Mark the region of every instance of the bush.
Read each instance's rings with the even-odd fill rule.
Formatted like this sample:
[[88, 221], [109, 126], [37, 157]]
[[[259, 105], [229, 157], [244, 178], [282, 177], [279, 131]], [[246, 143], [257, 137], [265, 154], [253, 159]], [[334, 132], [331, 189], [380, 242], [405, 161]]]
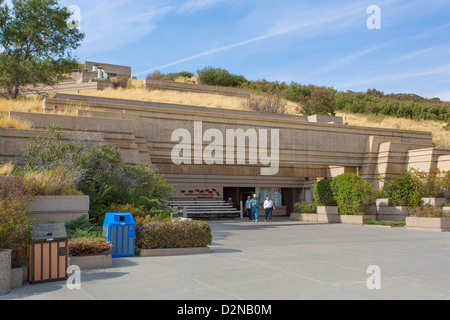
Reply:
[[297, 213], [316, 213], [317, 211], [317, 204], [316, 202], [312, 202], [308, 204], [305, 202], [294, 203], [294, 211]]
[[212, 243], [212, 235], [210, 226], [206, 222], [187, 220], [175, 220], [147, 217], [143, 219], [141, 218], [136, 219], [136, 247], [142, 249], [173, 248], [182, 248], [205, 247]]
[[277, 93], [272, 94], [267, 94], [263, 96], [253, 96], [243, 101], [241, 107], [249, 109], [257, 112], [282, 114], [286, 113], [286, 108], [287, 104], [282, 98], [281, 94]]
[[393, 206], [407, 206], [418, 207], [422, 205], [421, 195], [420, 190], [421, 190], [421, 186], [418, 180], [414, 177], [412, 173], [406, 171], [399, 177], [394, 179], [384, 186], [383, 190], [387, 196], [389, 200], [389, 204]]
[[365, 215], [370, 204], [374, 199], [373, 186], [369, 183], [364, 181], [357, 175], [349, 173], [345, 173], [334, 178], [330, 185], [335, 199], [338, 206], [340, 215]]
[[80, 238], [71, 240], [68, 242], [68, 246], [69, 256], [74, 257], [88, 256], [101, 255], [110, 255], [112, 252], [112, 245], [107, 241], [102, 238], [87, 237], [85, 238]]
[[318, 206], [337, 206], [337, 204], [334, 198], [333, 192], [331, 188], [331, 184], [332, 180], [330, 179], [325, 179], [314, 183], [313, 191], [313, 195], [316, 202]]
[[111, 79], [112, 84], [115, 89], [121, 88], [123, 89], [130, 88], [130, 83], [131, 77], [127, 75], [119, 75], [116, 77]]
[[199, 82], [203, 84], [215, 86], [232, 87], [241, 87], [247, 80], [241, 75], [235, 75], [224, 69], [220, 68], [207, 67], [197, 71]]
[[450, 215], [442, 210], [442, 208], [428, 205], [424, 205], [424, 206], [415, 207], [410, 209], [409, 212], [410, 216], [415, 217], [430, 217], [439, 218], [450, 217]]
[[449, 172], [441, 172], [439, 168], [435, 168], [428, 173], [412, 169], [411, 171], [412, 179], [416, 180], [419, 186], [419, 193], [422, 198], [441, 198], [445, 197], [449, 189], [450, 185], [448, 177]]
[[69, 240], [83, 238], [101, 238], [103, 234], [103, 230], [102, 226], [94, 224], [89, 221], [87, 215], [66, 223], [65, 227], [67, 235]]
[[166, 219], [170, 218], [170, 213], [177, 213], [177, 209], [172, 209], [172, 210], [168, 208], [164, 209], [157, 209], [160, 207], [165, 206], [165, 202], [163, 203], [156, 199], [154, 201], [154, 206], [149, 209], [143, 206], [139, 206], [137, 207], [130, 204], [120, 205], [113, 204], [108, 211], [109, 212], [127, 213], [131, 213], [134, 218], [144, 218], [148, 216], [153, 217], [160, 217]]
[[31, 240], [31, 233], [32, 223], [31, 219], [26, 211], [27, 206], [32, 200], [33, 196], [32, 192], [22, 179], [10, 178], [2, 178], [0, 181], [0, 249], [12, 249], [12, 267], [20, 267], [27, 264], [27, 247]]
[[141, 165], [134, 166], [122, 164], [120, 150], [100, 143], [84, 143], [74, 142], [64, 143], [55, 126], [50, 126], [50, 135], [46, 138], [37, 138], [30, 141], [26, 149], [22, 150], [23, 155], [22, 162], [23, 171], [41, 172], [43, 171], [61, 173], [60, 168], [70, 171], [76, 181], [76, 188], [90, 197], [90, 214], [101, 217], [113, 204], [123, 205], [128, 204], [144, 209], [152, 214], [162, 213], [166, 210], [165, 206], [173, 191], [173, 186], [166, 184], [162, 175], [158, 174], [150, 167]]

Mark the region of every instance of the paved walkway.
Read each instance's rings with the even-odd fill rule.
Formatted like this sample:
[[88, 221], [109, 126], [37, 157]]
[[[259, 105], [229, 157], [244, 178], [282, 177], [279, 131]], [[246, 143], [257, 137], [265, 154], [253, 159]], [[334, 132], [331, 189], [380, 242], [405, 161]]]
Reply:
[[[383, 228], [334, 224], [310, 224], [283, 219], [270, 224], [262, 222], [256, 223], [245, 221], [210, 221], [214, 237], [211, 255], [114, 259], [113, 269], [82, 271], [82, 290], [70, 290], [61, 282], [27, 286], [13, 291], [0, 299], [179, 299], [212, 300], [249, 299], [253, 300], [296, 299], [450, 299], [450, 233], [432, 233], [406, 230], [402, 228]], [[380, 266], [381, 273], [381, 290], [371, 290], [367, 289], [367, 268], [372, 265]]]

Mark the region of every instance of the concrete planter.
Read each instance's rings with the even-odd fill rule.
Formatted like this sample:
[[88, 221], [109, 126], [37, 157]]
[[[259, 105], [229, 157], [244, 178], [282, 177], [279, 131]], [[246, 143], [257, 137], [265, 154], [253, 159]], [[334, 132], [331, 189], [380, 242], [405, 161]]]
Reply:
[[317, 209], [317, 222], [322, 223], [340, 223], [339, 215], [338, 211], [338, 207], [326, 206], [319, 206]]
[[89, 212], [89, 196], [81, 196], [36, 196], [26, 209], [31, 212], [32, 219], [36, 219], [36, 224], [59, 223], [64, 223], [75, 220], [83, 216], [87, 216]]
[[442, 210], [444, 214], [450, 215], [450, 207], [443, 207]]
[[403, 206], [393, 207], [388, 207], [380, 206], [382, 207], [378, 207], [377, 214], [377, 219], [381, 221], [382, 220], [395, 221], [400, 222], [404, 222], [405, 220], [408, 216], [410, 207]]
[[11, 289], [11, 250], [0, 250], [0, 296], [4, 295], [9, 293]]
[[307, 222], [317, 222], [318, 220], [318, 215], [313, 213], [292, 213], [290, 217], [291, 219], [291, 220]]
[[416, 230], [426, 231], [439, 232], [450, 232], [450, 218], [443, 218], [421, 217], [407, 217], [406, 220], [406, 225], [407, 229]]
[[23, 276], [27, 274], [26, 273], [25, 267], [20, 267], [16, 268], [13, 268], [11, 271], [11, 289], [19, 288], [22, 287], [25, 277]]
[[96, 256], [91, 256], [73, 257], [69, 257], [69, 265], [73, 265], [77, 266], [82, 270], [101, 269], [108, 268], [112, 267], [112, 256], [110, 255], [98, 255]]
[[170, 249], [172, 248], [166, 249], [140, 249], [139, 252], [139, 256], [144, 257], [170, 256], [188, 255], [207, 254], [211, 253], [211, 248], [209, 247], [199, 247], [197, 248], [176, 248]]
[[340, 215], [339, 218], [341, 223], [343, 224], [360, 225], [360, 226], [364, 225], [364, 221], [365, 219], [376, 220], [376, 216], [374, 215]]
[[422, 202], [423, 200], [424, 204], [427, 204], [431, 206], [437, 207], [441, 207], [447, 203], [446, 198], [422, 198]]
[[389, 199], [387, 198], [379, 198], [381, 199], [376, 199], [376, 207], [388, 207], [389, 205]]

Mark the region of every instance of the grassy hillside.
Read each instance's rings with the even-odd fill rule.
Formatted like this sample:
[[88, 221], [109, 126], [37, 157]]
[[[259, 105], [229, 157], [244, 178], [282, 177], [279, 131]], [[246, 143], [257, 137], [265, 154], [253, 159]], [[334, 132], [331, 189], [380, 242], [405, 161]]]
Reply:
[[[80, 94], [104, 97], [149, 101], [200, 106], [238, 110], [246, 110], [251, 111], [243, 104], [246, 99], [218, 95], [183, 92], [156, 90], [146, 90], [142, 88], [142, 82], [134, 79], [129, 88], [108, 89], [101, 91], [84, 91]], [[420, 121], [389, 116], [380, 114], [376, 115], [372, 114], [355, 113], [339, 110], [336, 114], [344, 118], [344, 123], [353, 126], [360, 126], [375, 127], [432, 132], [435, 145], [439, 148], [450, 148], [450, 131], [445, 131], [446, 122], [442, 121], [428, 120], [420, 120]], [[7, 128], [15, 128], [26, 129], [31, 128], [31, 124], [14, 119], [8, 119], [7, 115], [7, 111], [12, 110], [30, 112], [42, 112], [42, 99], [38, 98], [32, 98], [14, 101], [10, 100], [0, 99], [0, 127]], [[286, 113], [296, 115], [298, 104], [288, 100], [284, 99], [286, 106]], [[414, 97], [420, 102], [422, 98]], [[253, 93], [262, 94], [257, 91]], [[360, 98], [364, 96], [358, 95]]]
[[[85, 91], [80, 94], [95, 96], [159, 102], [193, 105], [199, 106], [251, 111], [243, 106], [244, 98], [229, 97], [218, 95], [170, 91], [154, 90], [151, 91], [136, 87], [127, 89], [109, 89], [101, 91]], [[432, 132], [435, 145], [439, 148], [450, 148], [450, 132], [443, 129], [446, 123], [441, 121], [425, 120], [419, 121], [382, 115], [376, 115], [354, 114], [347, 112], [338, 111], [337, 116], [343, 117], [345, 124], [353, 126], [361, 126], [398, 129], [407, 130]], [[297, 104], [286, 100], [287, 108], [289, 114], [296, 114]]]

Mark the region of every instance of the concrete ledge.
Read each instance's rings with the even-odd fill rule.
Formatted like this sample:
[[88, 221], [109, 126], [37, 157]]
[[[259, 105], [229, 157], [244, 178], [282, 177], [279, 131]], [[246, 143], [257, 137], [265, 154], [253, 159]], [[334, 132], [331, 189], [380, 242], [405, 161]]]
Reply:
[[400, 222], [404, 222], [406, 218], [409, 214], [409, 210], [410, 208], [405, 206], [391, 207], [384, 207], [382, 206], [377, 208], [377, 218], [379, 221], [384, 220], [395, 221]]
[[340, 221], [338, 211], [338, 207], [330, 207], [320, 206], [318, 207], [317, 208], [317, 222], [322, 223], [340, 223]]
[[428, 205], [437, 207], [441, 207], [447, 203], [446, 198], [422, 198], [424, 204], [428, 204]]
[[31, 217], [35, 219], [37, 224], [55, 223], [63, 223], [75, 220], [83, 216], [88, 216], [89, 212], [89, 196], [83, 196], [36, 196], [28, 206], [26, 211], [31, 211]]
[[69, 257], [69, 265], [73, 265], [77, 266], [82, 270], [100, 269], [113, 267], [112, 266], [112, 256], [110, 255], [100, 255], [96, 256], [91, 256], [73, 257]]
[[339, 219], [342, 224], [360, 225], [360, 226], [364, 225], [364, 221], [365, 219], [376, 220], [376, 216], [372, 215], [364, 215], [366, 216], [360, 215], [341, 215], [340, 214]]
[[313, 213], [293, 213], [290, 215], [290, 219], [295, 221], [314, 222], [318, 222], [318, 215]]
[[428, 231], [435, 232], [450, 232], [450, 218], [443, 218], [421, 217], [407, 217], [406, 220], [406, 228], [412, 230]]
[[207, 254], [211, 253], [211, 249], [208, 245], [208, 247], [190, 248], [183, 248], [161, 249], [140, 249], [139, 256], [144, 257], [168, 256], [190, 255], [203, 254]]

